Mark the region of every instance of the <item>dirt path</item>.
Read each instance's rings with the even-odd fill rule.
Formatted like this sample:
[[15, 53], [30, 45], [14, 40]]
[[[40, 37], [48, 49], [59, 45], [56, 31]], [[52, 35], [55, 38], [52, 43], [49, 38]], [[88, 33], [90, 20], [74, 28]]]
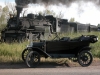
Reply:
[[88, 67], [82, 67], [77, 63], [73, 62], [69, 62], [65, 64], [63, 64], [65, 63], [61, 64], [50, 62], [44, 62], [39, 64], [37, 68], [28, 68], [24, 62], [22, 63], [10, 64], [12, 63], [8, 64], [10, 63], [7, 63], [3, 64], [5, 63], [0, 64], [0, 75], [100, 75], [100, 59], [95, 59], [92, 64]]
[[[76, 62], [69, 61], [68, 63], [64, 63], [58, 62], [59, 63], [51, 62], [42, 62], [36, 67], [39, 68], [57, 68], [70, 67], [82, 67]], [[21, 63], [1, 63], [0, 65], [0, 69], [17, 69], [20, 68], [18, 69], [24, 68], [28, 68], [27, 65], [23, 62]], [[96, 58], [95, 58], [90, 66], [100, 66], [100, 59]]]

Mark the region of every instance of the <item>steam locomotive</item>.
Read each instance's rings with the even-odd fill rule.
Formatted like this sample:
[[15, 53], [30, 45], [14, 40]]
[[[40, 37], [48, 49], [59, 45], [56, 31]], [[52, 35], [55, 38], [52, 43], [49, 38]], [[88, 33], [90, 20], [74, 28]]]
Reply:
[[[48, 33], [48, 37], [47, 35], [48, 38], [50, 34], [51, 35], [53, 32], [57, 32], [57, 26], [60, 26], [61, 20], [59, 20], [51, 15], [46, 16], [31, 14], [29, 14], [25, 17], [19, 17], [19, 19], [16, 15], [14, 18], [14, 16], [10, 18], [5, 29], [1, 31], [1, 40], [5, 42], [11, 42], [16, 41], [21, 42], [27, 39], [28, 39], [32, 40], [41, 39], [42, 36], [44, 38], [45, 33]], [[65, 20], [62, 20], [62, 24], [63, 22]]]

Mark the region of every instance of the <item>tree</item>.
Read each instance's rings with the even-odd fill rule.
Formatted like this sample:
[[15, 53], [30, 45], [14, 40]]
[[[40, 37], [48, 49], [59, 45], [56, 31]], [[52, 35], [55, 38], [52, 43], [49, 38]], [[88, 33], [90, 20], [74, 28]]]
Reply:
[[2, 6], [0, 6], [0, 13], [2, 10]]
[[1, 30], [6, 26], [7, 22], [7, 20], [9, 9], [6, 5], [5, 8], [4, 6], [1, 10], [0, 21], [0, 30]]
[[96, 25], [99, 27], [100, 27], [100, 24]]
[[0, 31], [5, 28], [5, 27], [7, 24], [7, 20], [8, 20], [10, 15], [9, 14], [17, 15], [16, 14], [16, 9], [14, 4], [7, 2], [5, 3], [5, 7], [2, 8], [2, 6], [0, 6]]
[[9, 10], [9, 14], [13, 14], [16, 15], [17, 11], [16, 12], [15, 4], [10, 3], [6, 3], [6, 7], [7, 6]]
[[75, 18], [72, 18], [68, 21], [71, 22], [75, 22]]
[[39, 13], [40, 14], [45, 16], [46, 15], [51, 15], [55, 16], [55, 12], [51, 10], [46, 9], [46, 10], [42, 12], [41, 10]]
[[58, 18], [63, 18], [64, 14], [61, 12], [59, 12], [58, 15], [55, 16]]
[[9, 11], [9, 10], [8, 6], [6, 6], [2, 9], [1, 20], [2, 22], [0, 23], [4, 23], [7, 19]]

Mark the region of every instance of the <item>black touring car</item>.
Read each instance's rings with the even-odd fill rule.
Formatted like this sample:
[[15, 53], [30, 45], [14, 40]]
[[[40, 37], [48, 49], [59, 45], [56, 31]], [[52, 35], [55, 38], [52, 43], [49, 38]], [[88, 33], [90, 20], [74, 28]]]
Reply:
[[42, 40], [39, 42], [34, 42], [27, 46], [28, 47], [24, 49], [22, 53], [22, 58], [26, 63], [28, 67], [36, 67], [40, 62], [40, 58], [42, 57], [49, 58], [47, 57], [56, 58], [76, 58], [78, 62], [81, 66], [85, 67], [89, 66], [92, 62], [93, 61], [93, 57], [90, 51], [91, 50], [90, 43], [94, 43], [98, 41], [98, 37], [94, 35], [84, 35], [71, 39], [69, 38], [71, 37], [67, 37], [59, 38], [58, 36], [58, 39], [54, 39], [50, 41]]

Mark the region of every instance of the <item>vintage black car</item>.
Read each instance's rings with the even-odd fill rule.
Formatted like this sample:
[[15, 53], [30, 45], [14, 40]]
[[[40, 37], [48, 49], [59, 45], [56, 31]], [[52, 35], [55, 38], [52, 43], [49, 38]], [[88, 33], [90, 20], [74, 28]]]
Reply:
[[94, 35], [84, 35], [71, 39], [69, 38], [71, 37], [64, 37], [60, 39], [59, 37], [59, 39], [55, 39], [50, 41], [42, 40], [39, 42], [34, 42], [27, 46], [27, 48], [23, 50], [22, 54], [22, 58], [25, 62], [26, 61], [27, 66], [30, 67], [36, 67], [40, 62], [40, 58], [42, 57], [49, 58], [47, 57], [56, 58], [77, 58], [78, 63], [82, 66], [85, 67], [89, 66], [92, 62], [93, 61], [93, 57], [90, 51], [91, 49], [91, 47], [89, 47], [90, 43], [94, 43], [98, 41], [98, 37]]

